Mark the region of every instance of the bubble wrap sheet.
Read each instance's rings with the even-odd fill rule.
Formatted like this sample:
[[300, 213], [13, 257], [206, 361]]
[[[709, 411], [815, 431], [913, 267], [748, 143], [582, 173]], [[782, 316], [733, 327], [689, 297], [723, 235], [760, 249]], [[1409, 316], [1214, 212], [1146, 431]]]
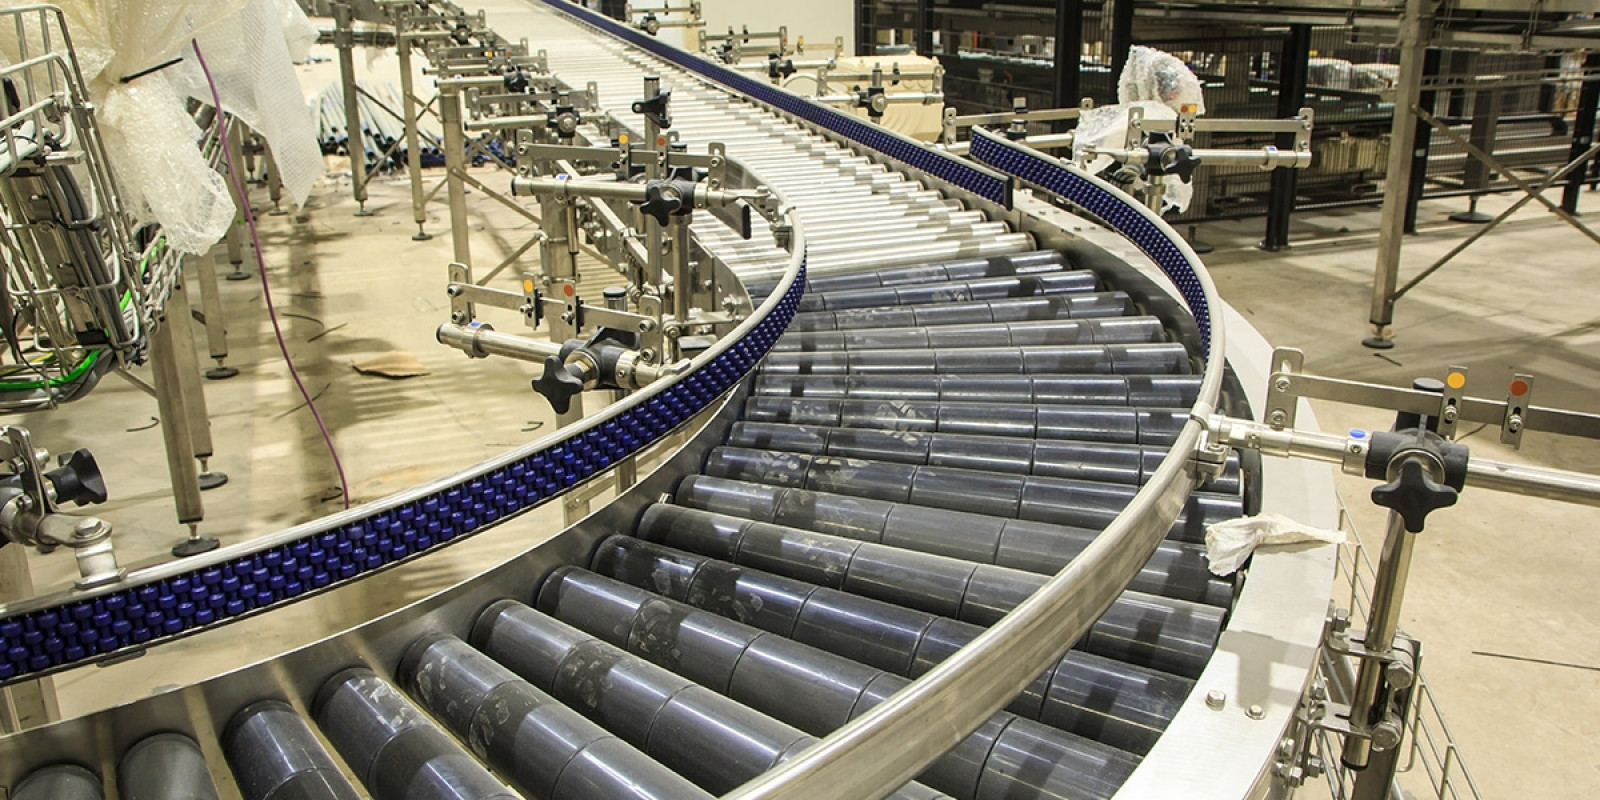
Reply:
[[[215, 75], [225, 109], [263, 134], [271, 145], [287, 191], [297, 204], [302, 205], [322, 167], [312, 117], [304, 102], [291, 61], [290, 45], [303, 49], [314, 32], [293, 0], [194, 0], [171, 2], [140, 0], [64, 0], [59, 3], [67, 20], [74, 50], [89, 87], [120, 192], [139, 221], [160, 223], [172, 248], [202, 254], [225, 233], [235, 214], [228, 183], [213, 171], [196, 145], [202, 134], [186, 110], [188, 97], [212, 103], [210, 90], [194, 56], [190, 40], [198, 40]], [[184, 61], [123, 83], [120, 79], [149, 69], [177, 57]], [[0, 0], [0, 8], [30, 5], [26, 0]]]

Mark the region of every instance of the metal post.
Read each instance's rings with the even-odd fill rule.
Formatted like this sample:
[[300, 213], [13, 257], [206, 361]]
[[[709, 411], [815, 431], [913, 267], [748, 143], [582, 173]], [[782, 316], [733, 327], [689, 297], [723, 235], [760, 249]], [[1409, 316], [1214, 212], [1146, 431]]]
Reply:
[[465, 170], [465, 146], [460, 95], [459, 89], [446, 85], [440, 87], [440, 118], [443, 129], [443, 144], [445, 151], [446, 179], [454, 252], [454, 262], [471, 267], [468, 221], [465, 200], [465, 187], [463, 177]]
[[[1573, 140], [1568, 161], [1580, 158], [1593, 143], [1596, 124], [1597, 108], [1600, 104], [1600, 76], [1594, 76], [1582, 83], [1573, 128]], [[1572, 172], [1563, 190], [1561, 208], [1570, 214], [1578, 214], [1577, 204], [1582, 186], [1587, 178], [1587, 168], [1579, 167]], [[1590, 52], [1584, 62], [1585, 73], [1600, 69], [1600, 53]]]
[[1083, 34], [1083, 0], [1056, 0], [1054, 81], [1052, 89], [1052, 105], [1056, 108], [1069, 108], [1078, 106], [1082, 98], [1081, 79], [1081, 69]]
[[1127, 62], [1132, 44], [1133, 33], [1134, 5], [1133, 0], [1113, 0], [1111, 11], [1112, 15], [1110, 43], [1111, 57], [1111, 92], [1110, 101], [1116, 102], [1118, 84], [1123, 70]]
[[[1416, 537], [1406, 530], [1404, 521], [1399, 514], [1391, 512], [1386, 536], [1377, 571], [1367, 626], [1361, 643], [1369, 651], [1384, 652], [1390, 649], [1397, 631], [1400, 608], [1403, 599]], [[1369, 709], [1376, 719], [1381, 719], [1384, 708], [1376, 706], [1383, 674], [1383, 664], [1374, 660], [1362, 660], [1350, 704], [1353, 716], [1360, 709]], [[1364, 769], [1369, 765], [1372, 743], [1368, 738], [1348, 737], [1341, 757], [1345, 764], [1353, 769]], [[1352, 725], [1371, 726], [1375, 718], [1357, 719], [1351, 718]]]
[[[690, 232], [691, 214], [670, 216], [668, 242], [671, 252], [673, 287], [673, 314], [680, 336], [687, 332], [685, 328], [690, 316], [693, 287], [690, 259]], [[662, 355], [663, 361], [668, 363], [680, 359], [679, 337], [669, 336], [667, 343], [667, 352]]]
[[933, 56], [933, 33], [934, 23], [933, 0], [916, 0], [914, 14], [914, 27], [913, 44], [915, 53], [922, 56]]
[[876, 34], [872, 10], [872, 0], [857, 0], [854, 4], [854, 22], [856, 33], [855, 56], [869, 56], [875, 54]]
[[168, 323], [173, 329], [174, 348], [178, 361], [178, 383], [191, 433], [194, 458], [199, 461], [201, 472], [196, 478], [201, 491], [217, 488], [229, 482], [226, 473], [208, 471], [208, 461], [214, 454], [214, 446], [209, 423], [209, 415], [201, 380], [200, 365], [194, 334], [192, 316], [188, 313], [189, 301], [185, 282], [180, 280], [175, 286], [168, 305], [175, 304], [181, 313], [169, 314]]
[[421, 121], [416, 108], [411, 57], [412, 44], [408, 34], [406, 22], [409, 15], [406, 6], [400, 6], [395, 9], [396, 18], [397, 52], [399, 66], [405, 141], [407, 150], [407, 166], [412, 198], [413, 217], [419, 231], [412, 237], [414, 241], [427, 241], [433, 237], [425, 231], [426, 215], [426, 203], [423, 182], [418, 127]]
[[360, 106], [355, 76], [353, 55], [354, 39], [352, 26], [353, 10], [348, 3], [335, 3], [334, 10], [336, 27], [335, 44], [339, 51], [340, 74], [344, 97], [347, 147], [351, 170], [353, 195], [359, 207], [356, 216], [371, 216], [372, 212], [365, 209], [365, 203], [368, 197], [366, 186], [367, 181], [364, 149], [362, 145]]
[[[1306, 24], [1293, 24], [1284, 38], [1279, 63], [1277, 115], [1280, 119], [1296, 115], [1305, 105], [1311, 44], [1311, 26]], [[1267, 207], [1266, 233], [1261, 246], [1268, 251], [1278, 251], [1287, 248], [1291, 217], [1295, 207], [1299, 170], [1280, 168], [1273, 170]], [[1291, 133], [1279, 133], [1275, 145], [1281, 150], [1288, 151], [1293, 149], [1295, 135]]]
[[217, 366], [205, 371], [205, 377], [212, 380], [222, 380], [238, 375], [238, 369], [227, 366], [224, 362], [229, 354], [218, 281], [216, 262], [214, 258], [198, 257], [195, 261], [200, 287], [205, 328], [207, 336], [209, 357], [217, 362]]
[[1369, 320], [1371, 326], [1368, 337], [1362, 341], [1365, 346], [1377, 349], [1393, 348], [1391, 324], [1393, 320], [1394, 292], [1398, 281], [1401, 241], [1404, 233], [1403, 194], [1393, 189], [1409, 185], [1413, 170], [1412, 153], [1399, 144], [1416, 140], [1418, 125], [1417, 117], [1411, 110], [1419, 97], [1431, 4], [1428, 0], [1408, 0], [1398, 31], [1399, 71], [1395, 87], [1394, 113], [1386, 181], [1391, 190], [1383, 193], [1378, 250]]
[[[1411, 154], [1411, 172], [1406, 196], [1404, 234], [1416, 234], [1417, 211], [1425, 189], [1427, 173], [1427, 165], [1433, 132], [1429, 126], [1417, 126]], [[1424, 80], [1438, 76], [1441, 68], [1441, 52], [1434, 49], [1427, 49], [1423, 57], [1422, 75]], [[1437, 91], [1427, 90], [1419, 93], [1417, 106], [1430, 113], [1434, 112], [1437, 100]]]
[[173, 321], [174, 316], [189, 314], [187, 304], [177, 304], [177, 289], [167, 307], [167, 317], [151, 336], [151, 361], [162, 432], [179, 523], [190, 526], [192, 540], [197, 538], [196, 525], [205, 517], [200, 493], [192, 428], [187, 417], [188, 410], [182, 395], [182, 382], [179, 372], [183, 367], [177, 351]]
[[[229, 281], [247, 280], [251, 276], [243, 270], [244, 258], [245, 210], [243, 205], [248, 199], [234, 196], [236, 208], [235, 218], [224, 239], [228, 259], [234, 270], [226, 276]], [[224, 135], [230, 137], [230, 144], [232, 155], [228, 165], [230, 172], [243, 180], [243, 169], [240, 153], [242, 146], [242, 132], [239, 124], [234, 122], [228, 124]]]
[[273, 204], [273, 210], [267, 213], [271, 216], [283, 216], [288, 212], [281, 207], [282, 193], [284, 186], [271, 146], [267, 144], [264, 148], [264, 156], [267, 173], [269, 196]]
[[[1469, 139], [1473, 145], [1492, 156], [1502, 106], [1503, 94], [1498, 88], [1486, 88], [1475, 93]], [[1492, 170], [1487, 162], [1469, 156], [1464, 165], [1463, 187], [1470, 190], [1481, 190], [1488, 187]], [[1491, 221], [1492, 217], [1476, 210], [1477, 197], [1473, 195], [1468, 210], [1451, 214], [1448, 219], [1458, 222], [1481, 224]]]

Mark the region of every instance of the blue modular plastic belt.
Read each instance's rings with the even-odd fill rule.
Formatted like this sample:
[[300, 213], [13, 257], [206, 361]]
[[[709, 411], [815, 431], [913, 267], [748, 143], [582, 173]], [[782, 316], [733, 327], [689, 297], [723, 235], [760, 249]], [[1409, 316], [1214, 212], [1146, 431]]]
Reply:
[[1150, 218], [1146, 209], [1052, 159], [974, 126], [972, 133], [970, 154], [972, 158], [1064, 198], [1100, 220], [1128, 239], [1150, 258], [1173, 282], [1193, 315], [1202, 338], [1203, 353], [1209, 353], [1211, 333], [1211, 312], [1195, 266], [1174, 242], [1176, 234]]
[[756, 100], [823, 128], [910, 166], [947, 181], [1008, 209], [1012, 208], [1012, 182], [1007, 178], [977, 167], [968, 161], [890, 132], [880, 126], [863, 121], [851, 115], [806, 99], [702, 58], [597, 13], [563, 0], [540, 0], [553, 9], [593, 26], [669, 62]]
[[791, 322], [805, 286], [804, 259], [798, 277], [781, 302], [745, 336], [712, 361], [680, 377], [669, 388], [592, 429], [506, 465], [472, 475], [461, 482], [404, 505], [377, 509], [364, 519], [310, 534], [285, 544], [168, 578], [50, 607], [0, 618], [0, 685], [28, 679], [234, 619], [369, 574], [483, 530], [503, 518], [537, 506], [608, 468], [657, 440], [712, 403], [753, 369]]

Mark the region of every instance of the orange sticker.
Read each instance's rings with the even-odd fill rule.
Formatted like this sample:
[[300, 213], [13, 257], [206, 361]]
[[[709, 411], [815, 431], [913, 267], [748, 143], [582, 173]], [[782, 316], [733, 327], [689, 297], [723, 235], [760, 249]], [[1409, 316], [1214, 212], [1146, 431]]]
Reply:
[[575, 290], [573, 286], [569, 285], [563, 285], [563, 291], [566, 296], [571, 297], [575, 295]]
[[1464, 374], [1457, 372], [1448, 373], [1447, 380], [1447, 385], [1452, 389], [1458, 390], [1462, 388], [1466, 382], [1466, 378]]

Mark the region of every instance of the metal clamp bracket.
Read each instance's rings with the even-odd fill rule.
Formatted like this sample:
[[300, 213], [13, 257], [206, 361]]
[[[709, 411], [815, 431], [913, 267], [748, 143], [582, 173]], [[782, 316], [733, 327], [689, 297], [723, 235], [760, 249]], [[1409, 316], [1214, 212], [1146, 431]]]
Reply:
[[1444, 380], [1445, 393], [1319, 376], [1304, 371], [1304, 353], [1293, 348], [1278, 348], [1272, 355], [1273, 372], [1269, 380], [1266, 422], [1277, 428], [1294, 427], [1296, 402], [1301, 398], [1334, 401], [1424, 416], [1439, 420], [1441, 435], [1451, 438], [1462, 421], [1500, 427], [1502, 442], [1519, 447], [1523, 431], [1533, 430], [1600, 439], [1600, 414], [1536, 406], [1530, 403], [1534, 376], [1518, 373], [1510, 381], [1505, 402], [1464, 395], [1468, 371], [1461, 367], [1450, 367]]

